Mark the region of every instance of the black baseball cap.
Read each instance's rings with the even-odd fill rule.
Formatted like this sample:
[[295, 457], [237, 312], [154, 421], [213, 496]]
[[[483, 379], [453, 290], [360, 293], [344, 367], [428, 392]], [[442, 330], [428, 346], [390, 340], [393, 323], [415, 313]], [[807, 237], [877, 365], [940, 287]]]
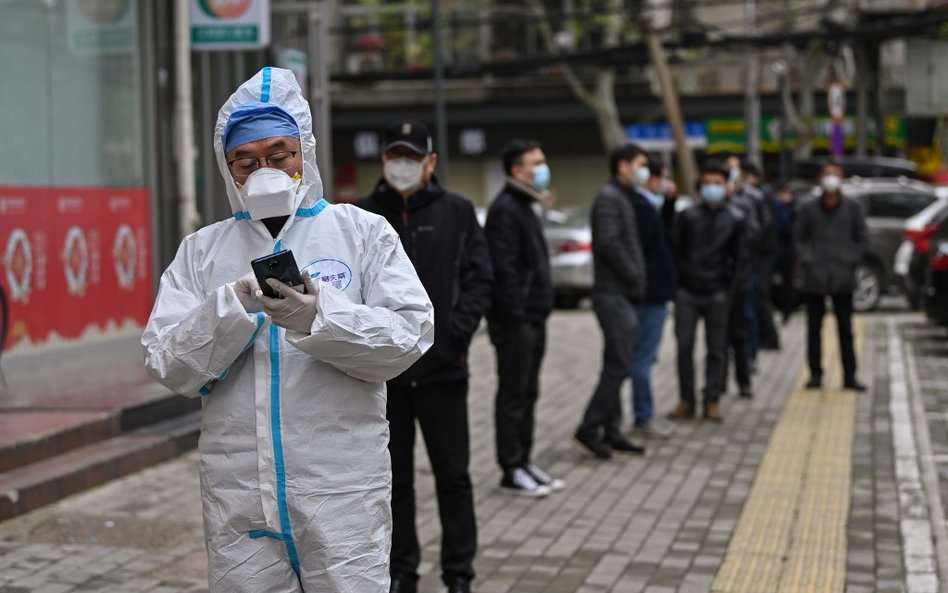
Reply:
[[383, 152], [397, 146], [404, 146], [422, 156], [433, 152], [432, 139], [428, 127], [420, 121], [408, 119], [399, 121], [389, 125], [384, 134]]

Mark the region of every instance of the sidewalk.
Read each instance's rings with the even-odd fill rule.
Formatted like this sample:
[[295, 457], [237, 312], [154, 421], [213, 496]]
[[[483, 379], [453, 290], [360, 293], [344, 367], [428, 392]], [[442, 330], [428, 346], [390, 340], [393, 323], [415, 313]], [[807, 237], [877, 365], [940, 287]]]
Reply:
[[[499, 474], [494, 461], [493, 426], [494, 356], [485, 335], [478, 336], [473, 345], [471, 395], [472, 469], [480, 534], [476, 590], [482, 593], [594, 593], [705, 593], [709, 591], [851, 591], [926, 591], [938, 558], [914, 547], [903, 555], [907, 512], [919, 520], [918, 509], [900, 507], [895, 464], [890, 396], [888, 327], [881, 316], [870, 319], [864, 332], [863, 378], [871, 384], [870, 394], [837, 398], [828, 383], [825, 393], [798, 392], [804, 348], [803, 320], [798, 318], [783, 330], [783, 351], [762, 353], [752, 401], [724, 398], [725, 423], [684, 422], [670, 441], [649, 441], [649, 455], [598, 462], [582, 457], [567, 443], [598, 377], [600, 350], [599, 330], [590, 311], [556, 313], [551, 320], [537, 425], [536, 462], [567, 482], [566, 490], [539, 501], [511, 497], [497, 490]], [[0, 525], [0, 593], [66, 593], [79, 591], [173, 593], [207, 590], [195, 452]], [[804, 476], [816, 459], [828, 459], [817, 440], [800, 450], [775, 448], [777, 428], [825, 426], [824, 434], [845, 434], [823, 405], [834, 405], [844, 424], [848, 404], [852, 437], [827, 450], [852, 473], [831, 488], [844, 488], [845, 508], [834, 523], [825, 506], [809, 505], [817, 536], [836, 524], [837, 575], [829, 588], [820, 589], [805, 570], [789, 582], [794, 588], [739, 587], [726, 580], [726, 566], [740, 560], [740, 524], [761, 525], [779, 515], [754, 491], [765, 491], [762, 460], [770, 459], [771, 474], [789, 477], [794, 454]], [[432, 479], [420, 444], [417, 485], [420, 536], [424, 546], [421, 592], [442, 591], [437, 563], [439, 532]], [[677, 402], [674, 345], [669, 323], [655, 377], [658, 411], [666, 411]], [[790, 547], [793, 542], [766, 528], [757, 532], [761, 544]], [[790, 554], [778, 553], [777, 569], [785, 571]], [[792, 422], [794, 406], [806, 413]], [[749, 550], [752, 563], [762, 558]]]

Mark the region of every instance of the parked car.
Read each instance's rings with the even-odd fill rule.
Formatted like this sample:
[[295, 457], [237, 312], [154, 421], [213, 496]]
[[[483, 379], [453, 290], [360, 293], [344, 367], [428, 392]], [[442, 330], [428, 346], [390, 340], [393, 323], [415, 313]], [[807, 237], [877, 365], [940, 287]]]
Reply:
[[[894, 270], [895, 256], [903, 240], [905, 221], [937, 200], [935, 188], [929, 184], [903, 177], [897, 178], [866, 178], [854, 177], [845, 179], [842, 188], [843, 194], [859, 201], [866, 212], [869, 237], [869, 248], [865, 254], [863, 263], [856, 269], [857, 287], [852, 298], [855, 311], [863, 312], [875, 309], [884, 294], [891, 292], [899, 292], [900, 286]], [[802, 199], [813, 199], [818, 195], [815, 190]]]
[[904, 177], [915, 179], [919, 178], [917, 167], [913, 162], [905, 159], [889, 157], [866, 157], [846, 156], [833, 158], [826, 156], [800, 160], [794, 166], [794, 178], [809, 182], [814, 182], [818, 179], [821, 168], [827, 161], [832, 160], [841, 164], [845, 172], [846, 177], [867, 177], [871, 178], [892, 177]]
[[926, 314], [932, 322], [942, 325], [948, 325], [948, 215], [943, 215], [931, 239], [932, 247], [926, 274], [924, 302]]
[[589, 208], [584, 207], [568, 210], [548, 210], [544, 216], [544, 232], [548, 245], [551, 258], [551, 271], [556, 303], [558, 307], [571, 308], [576, 307], [581, 299], [590, 295], [593, 285], [592, 235]]
[[904, 239], [896, 254], [894, 265], [894, 272], [906, 298], [913, 309], [919, 309], [922, 304], [926, 279], [928, 274], [932, 244], [931, 239], [938, 230], [941, 220], [948, 216], [948, 187], [938, 187], [936, 191], [937, 199], [922, 211], [906, 220], [903, 229]]

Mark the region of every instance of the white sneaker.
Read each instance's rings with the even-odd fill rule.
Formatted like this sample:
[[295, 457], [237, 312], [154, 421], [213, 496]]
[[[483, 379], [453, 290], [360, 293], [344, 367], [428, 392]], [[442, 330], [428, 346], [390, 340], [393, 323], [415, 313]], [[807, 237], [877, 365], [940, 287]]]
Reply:
[[668, 439], [674, 434], [674, 427], [666, 421], [657, 417], [652, 417], [643, 424], [635, 427], [636, 430], [641, 432], [645, 436], [652, 439]]
[[500, 489], [510, 493], [535, 498], [540, 498], [549, 495], [551, 491], [549, 487], [538, 483], [531, 474], [522, 468], [516, 468], [505, 474], [500, 484]]
[[552, 491], [562, 491], [565, 487], [565, 482], [560, 479], [552, 477], [539, 467], [531, 463], [524, 468], [536, 482], [542, 486], [546, 486]]

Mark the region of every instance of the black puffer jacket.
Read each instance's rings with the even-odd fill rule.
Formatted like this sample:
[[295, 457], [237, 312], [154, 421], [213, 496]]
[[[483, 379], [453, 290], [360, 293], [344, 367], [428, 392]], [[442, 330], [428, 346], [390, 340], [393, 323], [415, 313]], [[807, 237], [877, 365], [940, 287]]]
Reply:
[[553, 309], [553, 293], [548, 249], [540, 220], [533, 210], [534, 198], [509, 181], [489, 206], [485, 227], [485, 232], [490, 252], [495, 281], [492, 306], [487, 315], [490, 322], [520, 322], [543, 323]]
[[492, 281], [491, 264], [483, 231], [479, 225], [471, 202], [462, 196], [447, 191], [433, 180], [406, 200], [383, 181], [379, 182], [372, 193], [356, 202], [357, 206], [385, 217], [397, 232], [434, 306], [435, 320], [435, 342], [431, 349], [410, 368], [392, 381], [397, 384], [416, 385], [444, 381], [462, 380], [468, 377], [466, 358], [470, 340], [490, 302]]
[[674, 240], [677, 253], [679, 287], [695, 295], [709, 295], [722, 292], [734, 293], [745, 282], [748, 258], [746, 243], [746, 220], [737, 207], [729, 204], [714, 208], [702, 203], [685, 210], [678, 215]]
[[634, 190], [613, 179], [600, 188], [594, 200], [591, 213], [591, 223], [595, 278], [593, 291], [599, 293], [620, 293], [638, 304], [644, 298], [646, 289], [646, 270], [635, 209], [633, 201], [638, 195]]

